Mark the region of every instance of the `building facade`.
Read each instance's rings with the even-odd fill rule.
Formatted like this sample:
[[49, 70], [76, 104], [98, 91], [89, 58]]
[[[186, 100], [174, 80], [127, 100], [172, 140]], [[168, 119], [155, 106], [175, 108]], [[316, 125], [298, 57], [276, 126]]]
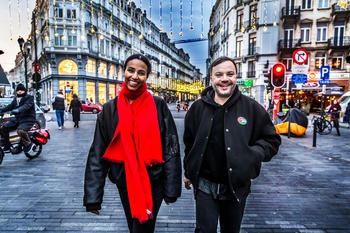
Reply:
[[[297, 66], [293, 60], [293, 52], [300, 47], [308, 51], [308, 58], [306, 62], [308, 82], [304, 84], [295, 86], [290, 82], [292, 93], [289, 98], [295, 98], [299, 101], [311, 102], [314, 94], [322, 90], [322, 86], [318, 84], [321, 66], [330, 66], [330, 84], [325, 87], [329, 89], [333, 88], [349, 91], [349, 66], [346, 62], [346, 57], [350, 56], [350, 24], [350, 7], [346, 4], [341, 7], [341, 1], [327, 0], [316, 1], [310, 0], [261, 1], [223, 0], [218, 0], [213, 8], [210, 19], [209, 42], [209, 48], [208, 68], [211, 61], [219, 56], [224, 55], [234, 58], [238, 68], [238, 76], [244, 81], [238, 81], [241, 89], [248, 95], [254, 98], [262, 104], [272, 97], [266, 94], [266, 87], [264, 74], [277, 62], [281, 62], [285, 64], [287, 71], [287, 80], [292, 81], [293, 69]], [[282, 92], [287, 90], [284, 85]], [[246, 83], [252, 85], [247, 87]]]
[[[137, 53], [143, 54], [149, 58], [152, 64], [152, 71], [147, 82], [150, 88], [155, 94], [163, 97], [168, 101], [174, 101], [178, 98], [183, 99], [191, 97], [195, 91], [191, 89], [200, 80], [202, 75], [199, 70], [189, 62], [190, 56], [181, 49], [177, 49], [165, 32], [156, 27], [154, 23], [147, 18], [147, 14], [133, 2], [125, 0], [84, 0], [80, 1], [68, 0], [37, 0], [32, 19], [32, 31], [31, 35], [32, 51], [29, 60], [40, 65], [40, 74], [41, 78], [39, 91], [41, 101], [48, 104], [59, 90], [63, 90], [69, 102], [74, 92], [82, 99], [88, 99], [101, 104], [116, 96], [123, 80], [122, 71], [125, 59], [132, 54]], [[27, 77], [33, 77], [34, 69], [28, 69]]]

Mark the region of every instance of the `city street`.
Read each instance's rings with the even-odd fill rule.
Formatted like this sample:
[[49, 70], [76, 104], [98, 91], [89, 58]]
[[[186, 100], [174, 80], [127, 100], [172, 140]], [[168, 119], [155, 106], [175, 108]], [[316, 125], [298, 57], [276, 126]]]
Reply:
[[[0, 168], [0, 232], [32, 233], [37, 232], [105, 232], [121, 233], [128, 232], [125, 218], [116, 187], [108, 181], [105, 190], [104, 200], [100, 216], [86, 212], [82, 204], [83, 194], [83, 181], [86, 158], [93, 137], [96, 115], [88, 113], [81, 114], [80, 128], [73, 128], [73, 121], [67, 121], [62, 131], [58, 129], [53, 110], [47, 114], [47, 127], [50, 131], [51, 139], [43, 148], [42, 154], [38, 158], [30, 160], [23, 154], [16, 155], [6, 154]], [[343, 123], [340, 130], [341, 136], [337, 136], [335, 129], [328, 135], [317, 135], [315, 148], [313, 145], [313, 133], [311, 127], [308, 128], [305, 136], [301, 138], [282, 136], [282, 145], [278, 154], [271, 162], [263, 164], [261, 175], [253, 182], [251, 194], [248, 199], [241, 233], [331, 233], [350, 232], [350, 131]], [[156, 233], [194, 232], [195, 220], [193, 193], [183, 187], [182, 197], [175, 203], [167, 206], [164, 202], [157, 219]], [[184, 111], [177, 112], [175, 104], [169, 104], [177, 125], [183, 154], [183, 145], [182, 140]]]

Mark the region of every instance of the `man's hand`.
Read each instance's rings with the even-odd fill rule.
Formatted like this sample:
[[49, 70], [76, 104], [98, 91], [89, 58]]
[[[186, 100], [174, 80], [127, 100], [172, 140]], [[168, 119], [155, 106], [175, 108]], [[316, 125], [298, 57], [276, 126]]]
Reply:
[[191, 189], [191, 182], [188, 178], [184, 177], [183, 182], [184, 180], [185, 188], [187, 189]]
[[17, 109], [13, 109], [11, 112], [12, 115], [19, 115], [20, 113], [21, 112]]

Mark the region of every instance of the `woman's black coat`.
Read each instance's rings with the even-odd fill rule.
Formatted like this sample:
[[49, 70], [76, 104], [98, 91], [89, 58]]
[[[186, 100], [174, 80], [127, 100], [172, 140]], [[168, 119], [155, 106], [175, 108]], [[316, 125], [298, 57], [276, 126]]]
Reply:
[[80, 112], [82, 111], [82, 107], [81, 103], [78, 98], [74, 98], [71, 102], [69, 108], [69, 112], [73, 113], [72, 114], [73, 122], [80, 121]]
[[[93, 209], [97, 210], [101, 209], [101, 205], [103, 197], [103, 191], [107, 174], [111, 181], [119, 186], [126, 186], [125, 173], [124, 164], [110, 162], [102, 158], [114, 135], [115, 130], [119, 121], [118, 112], [116, 107], [117, 97], [103, 105], [103, 110], [98, 114], [93, 141], [88, 155], [85, 173], [84, 192], [84, 206], [89, 210]], [[163, 179], [163, 197], [172, 199], [174, 201], [181, 195], [182, 181], [182, 174], [179, 141], [176, 126], [172, 116], [165, 101], [159, 97], [154, 96], [158, 117], [158, 119], [161, 135], [163, 157], [164, 163], [147, 167], [149, 176], [151, 181], [159, 179]]]

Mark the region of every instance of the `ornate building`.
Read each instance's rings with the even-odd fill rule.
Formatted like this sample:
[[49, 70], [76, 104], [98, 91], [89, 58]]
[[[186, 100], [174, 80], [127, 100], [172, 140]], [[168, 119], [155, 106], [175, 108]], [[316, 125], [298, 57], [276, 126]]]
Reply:
[[[40, 72], [41, 76], [40, 85], [41, 100], [46, 103], [50, 103], [50, 99], [62, 88], [69, 102], [74, 92], [82, 99], [88, 98], [101, 104], [105, 103], [108, 99], [115, 97], [123, 80], [122, 71], [124, 61], [130, 54], [141, 53], [148, 57], [152, 64], [152, 72], [147, 82], [151, 90], [157, 95], [162, 96], [168, 100], [190, 98], [191, 92], [187, 86], [196, 86], [197, 81], [201, 79], [202, 75], [199, 70], [189, 62], [190, 56], [181, 49], [176, 48], [164, 32], [148, 19], [146, 14], [132, 2], [125, 0], [37, 0], [35, 8], [33, 12], [31, 40], [32, 46], [31, 60], [40, 64]], [[32, 77], [34, 71], [30, 68], [27, 76]]]

